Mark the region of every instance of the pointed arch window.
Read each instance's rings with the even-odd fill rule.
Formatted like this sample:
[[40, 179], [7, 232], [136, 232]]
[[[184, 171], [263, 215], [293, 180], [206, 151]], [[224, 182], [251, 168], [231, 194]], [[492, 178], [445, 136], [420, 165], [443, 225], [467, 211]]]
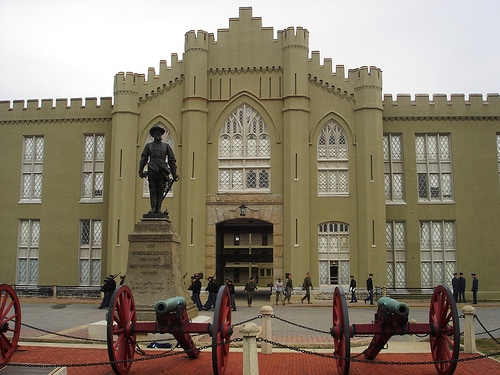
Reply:
[[225, 120], [219, 135], [219, 165], [218, 188], [220, 192], [228, 191], [265, 192], [270, 192], [270, 162], [271, 150], [268, 130], [260, 114], [253, 108], [244, 102], [234, 110]]
[[347, 137], [345, 132], [341, 125], [330, 119], [322, 128], [318, 137], [317, 152], [318, 184], [318, 195], [322, 196], [341, 195], [349, 195], [348, 155], [348, 148]]

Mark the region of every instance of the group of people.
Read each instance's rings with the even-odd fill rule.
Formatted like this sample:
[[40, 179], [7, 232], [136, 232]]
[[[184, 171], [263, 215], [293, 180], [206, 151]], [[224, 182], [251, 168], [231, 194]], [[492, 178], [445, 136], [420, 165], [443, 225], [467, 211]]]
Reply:
[[[452, 283], [453, 295], [455, 302], [460, 303], [466, 303], [465, 295], [466, 285], [466, 280], [461, 271], [458, 275], [455, 271], [452, 279]], [[478, 285], [479, 281], [475, 273], [471, 273], [472, 281], [472, 287], [471, 289], [473, 297], [473, 301], [472, 304], [477, 304], [477, 297]]]
[[[364, 298], [364, 303], [370, 302], [370, 305], [374, 305], [373, 298], [374, 287], [373, 284], [373, 274], [369, 273], [368, 277], [366, 280], [367, 298]], [[353, 275], [351, 275], [350, 278], [350, 283], [349, 290], [351, 293], [351, 298], [350, 302], [353, 303], [358, 302], [356, 294], [356, 290], [357, 284], [355, 279]]]
[[[117, 286], [115, 279], [118, 274], [115, 275], [111, 274], [105, 278], [101, 287], [101, 291], [103, 292], [103, 298], [99, 307], [98, 308], [100, 309], [107, 308], [111, 302], [111, 298]], [[123, 285], [123, 284], [125, 280], [125, 275], [121, 275], [120, 278], [120, 284], [118, 285]]]
[[[215, 308], [216, 302], [219, 286], [213, 276], [208, 277], [208, 283], [205, 289], [206, 292], [208, 292], [208, 297], [206, 303], [202, 304], [200, 297], [202, 286], [199, 273], [195, 273], [191, 278], [191, 284], [187, 289], [192, 291], [191, 299], [196, 306], [199, 312], [202, 310], [207, 311], [214, 310]], [[232, 309], [234, 311], [236, 311], [235, 294], [235, 289], [231, 278], [226, 278], [226, 284], [229, 289]]]
[[275, 290], [276, 300], [275, 304], [277, 305], [280, 303], [284, 306], [286, 303], [291, 304], [291, 298], [293, 290], [292, 274], [288, 274], [285, 282], [284, 283], [280, 277], [275, 284]]

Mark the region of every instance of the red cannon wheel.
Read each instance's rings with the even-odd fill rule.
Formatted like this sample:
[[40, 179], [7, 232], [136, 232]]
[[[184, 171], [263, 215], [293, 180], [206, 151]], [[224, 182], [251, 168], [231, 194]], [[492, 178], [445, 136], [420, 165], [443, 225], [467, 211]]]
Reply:
[[[430, 336], [430, 343], [432, 355], [438, 374], [443, 375], [449, 375], [454, 373], [459, 355], [460, 337], [460, 331], [457, 308], [453, 295], [448, 287], [441, 285], [436, 287], [432, 296], [429, 315], [429, 322], [432, 328], [432, 332]], [[445, 361], [439, 363], [436, 361]]]
[[342, 287], [339, 286], [335, 288], [333, 299], [333, 326], [330, 331], [330, 332], [334, 339], [334, 355], [336, 358], [337, 369], [340, 375], [347, 375], [349, 372], [350, 361], [348, 359], [350, 356], [350, 331], [347, 304], [344, 292]]
[[119, 361], [125, 361], [111, 364], [114, 373], [118, 375], [123, 375], [127, 374], [131, 367], [134, 355], [136, 342], [136, 337], [134, 329], [137, 319], [134, 300], [130, 289], [127, 285], [122, 285], [116, 289], [112, 296], [109, 310], [107, 314], [107, 343], [109, 360], [112, 362]]
[[230, 343], [230, 337], [233, 333], [233, 329], [231, 325], [231, 303], [229, 289], [225, 286], [220, 286], [216, 302], [213, 323], [211, 328], [212, 344], [212, 362], [214, 375], [220, 375], [224, 374], [227, 365]]
[[14, 290], [8, 285], [4, 284], [0, 284], [0, 350], [1, 354], [0, 361], [0, 368], [4, 367], [9, 361], [12, 356], [17, 349], [21, 326], [21, 310], [19, 300]]

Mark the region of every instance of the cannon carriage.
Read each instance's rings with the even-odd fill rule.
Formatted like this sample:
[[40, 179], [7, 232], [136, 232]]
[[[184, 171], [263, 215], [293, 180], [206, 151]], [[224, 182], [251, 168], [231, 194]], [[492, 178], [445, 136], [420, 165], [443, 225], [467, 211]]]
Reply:
[[17, 349], [21, 328], [21, 309], [18, 297], [13, 288], [6, 284], [0, 284], [0, 369], [6, 366]]
[[124, 375], [128, 373], [132, 365], [137, 341], [137, 334], [158, 333], [168, 333], [172, 335], [183, 349], [189, 358], [194, 359], [199, 357], [200, 351], [192, 340], [191, 334], [209, 334], [212, 338], [212, 360], [213, 374], [218, 375], [224, 374], [228, 359], [230, 339], [233, 332], [231, 321], [231, 306], [229, 289], [225, 286], [221, 286], [217, 295], [213, 323], [201, 323], [191, 322], [187, 314], [186, 303], [184, 297], [176, 297], [163, 301], [158, 301], [155, 306], [156, 316], [156, 322], [138, 322], [134, 300], [130, 288], [124, 284], [116, 289], [111, 299], [111, 303], [107, 316], [107, 340], [108, 354], [113, 371], [118, 375]]
[[430, 347], [435, 367], [439, 375], [451, 375], [455, 371], [458, 361], [460, 342], [460, 331], [457, 308], [452, 293], [448, 287], [440, 285], [436, 287], [431, 299], [428, 323], [411, 323], [408, 318], [409, 314], [409, 309], [408, 305], [387, 297], [379, 298], [377, 310], [373, 324], [349, 324], [347, 305], [345, 295], [342, 287], [337, 287], [334, 292], [333, 301], [333, 325], [330, 332], [334, 339], [334, 352], [338, 372], [342, 375], [349, 375], [350, 357], [350, 339], [356, 335], [374, 335], [368, 347], [363, 353], [367, 360], [373, 360], [384, 347], [390, 338], [395, 335], [427, 334], [430, 338]]

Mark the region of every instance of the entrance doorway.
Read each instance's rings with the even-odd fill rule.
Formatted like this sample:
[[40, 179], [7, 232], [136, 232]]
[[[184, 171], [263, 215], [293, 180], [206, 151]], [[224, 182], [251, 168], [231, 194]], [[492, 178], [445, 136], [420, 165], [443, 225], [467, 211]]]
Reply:
[[244, 285], [253, 275], [259, 287], [264, 287], [273, 283], [273, 228], [272, 224], [264, 221], [254, 219], [250, 220], [246, 219], [235, 219], [226, 221], [216, 224], [217, 231], [216, 236], [216, 273], [217, 281], [222, 284], [228, 278], [232, 279], [234, 285]]

